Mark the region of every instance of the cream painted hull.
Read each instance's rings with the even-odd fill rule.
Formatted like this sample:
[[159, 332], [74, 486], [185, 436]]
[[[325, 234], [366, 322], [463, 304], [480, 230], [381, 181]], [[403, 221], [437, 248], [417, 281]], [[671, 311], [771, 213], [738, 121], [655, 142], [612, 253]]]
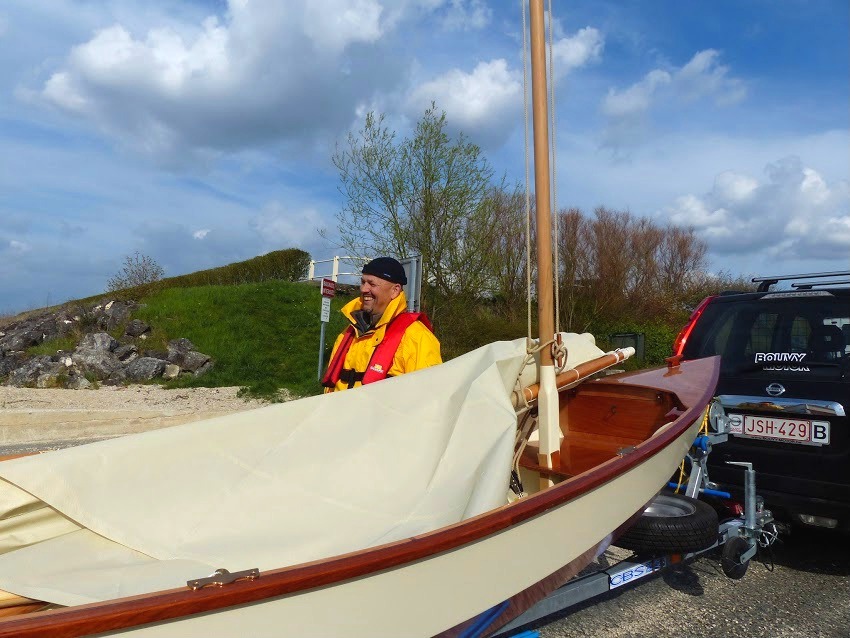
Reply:
[[610, 534], [642, 508], [662, 487], [692, 444], [699, 425], [695, 423], [656, 455], [583, 495], [498, 533], [456, 549], [358, 579], [248, 605], [107, 634], [152, 637], [267, 636], [341, 636], [356, 638], [433, 636], [458, 625], [538, 583], [567, 564], [579, 570], [610, 543]]

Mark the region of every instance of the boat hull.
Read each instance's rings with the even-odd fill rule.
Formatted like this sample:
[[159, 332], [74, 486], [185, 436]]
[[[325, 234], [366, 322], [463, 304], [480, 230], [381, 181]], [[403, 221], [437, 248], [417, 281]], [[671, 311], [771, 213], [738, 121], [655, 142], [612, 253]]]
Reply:
[[0, 622], [0, 637], [106, 635], [155, 636], [263, 635], [322, 636], [456, 636], [477, 616], [508, 601], [485, 630], [491, 632], [517, 616], [591, 562], [613, 539], [613, 534], [646, 505], [669, 478], [693, 442], [700, 423], [699, 416], [712, 395], [718, 366], [715, 359], [690, 362], [676, 369], [634, 379], [642, 388], [656, 384], [668, 393], [678, 390], [681, 407], [675, 419], [659, 428], [647, 441], [555, 486], [463, 522], [402, 541], [326, 560], [263, 573], [257, 580], [195, 591], [182, 589], [39, 613]]

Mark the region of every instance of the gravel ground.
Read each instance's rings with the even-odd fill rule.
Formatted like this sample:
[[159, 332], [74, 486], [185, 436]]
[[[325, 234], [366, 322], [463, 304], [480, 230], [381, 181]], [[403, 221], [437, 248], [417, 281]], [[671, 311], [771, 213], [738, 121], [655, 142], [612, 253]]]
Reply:
[[680, 638], [684, 637], [787, 638], [850, 638], [850, 537], [821, 530], [796, 529], [772, 547], [772, 559], [765, 551], [758, 555], [741, 581], [727, 579], [720, 568], [719, 553], [713, 551], [687, 564], [667, 568], [661, 574], [614, 591], [560, 614], [550, 616], [524, 629], [534, 629], [544, 638]]
[[189, 422], [262, 406], [263, 402], [256, 400], [247, 400], [237, 397], [238, 387], [199, 388], [167, 390], [155, 385], [135, 385], [131, 386], [107, 386], [93, 390], [35, 389], [0, 386], [0, 455], [20, 453], [62, 447]]
[[210, 388], [193, 388], [168, 390], [156, 385], [131, 385], [127, 386], [103, 386], [95, 390], [34, 389], [0, 386], [0, 410], [79, 410], [157, 410], [173, 413], [190, 413], [200, 411], [236, 411], [263, 405], [261, 401], [247, 401], [236, 396], [238, 387]]

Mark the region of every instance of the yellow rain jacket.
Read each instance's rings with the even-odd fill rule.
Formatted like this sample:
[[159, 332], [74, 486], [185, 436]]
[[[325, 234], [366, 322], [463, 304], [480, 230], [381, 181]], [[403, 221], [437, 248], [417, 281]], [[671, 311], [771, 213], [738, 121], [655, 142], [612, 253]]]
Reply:
[[[440, 343], [431, 331], [420, 321], [415, 321], [405, 330], [387, 376], [395, 376], [441, 363]], [[389, 303], [375, 328], [361, 334], [355, 330], [355, 337], [345, 357], [343, 368], [361, 373], [365, 372], [375, 350], [383, 340], [390, 321], [407, 310], [407, 301], [403, 291], [399, 296]], [[352, 325], [357, 325], [352, 314], [363, 307], [359, 296], [344, 306], [341, 311]], [[340, 378], [333, 388], [326, 388], [324, 392], [330, 392], [348, 389], [348, 382]], [[330, 359], [332, 363], [344, 336], [344, 332], [337, 337]], [[353, 387], [358, 387], [362, 384], [358, 380]]]

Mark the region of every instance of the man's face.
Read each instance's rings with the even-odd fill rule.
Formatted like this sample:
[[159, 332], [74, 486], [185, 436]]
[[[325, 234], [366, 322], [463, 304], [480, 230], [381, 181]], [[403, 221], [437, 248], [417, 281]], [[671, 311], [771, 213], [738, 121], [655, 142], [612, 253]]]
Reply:
[[361, 276], [360, 296], [363, 309], [368, 312], [377, 317], [381, 316], [386, 309], [391, 300], [395, 299], [400, 293], [402, 289], [402, 285], [393, 283], [372, 275], [365, 274]]

